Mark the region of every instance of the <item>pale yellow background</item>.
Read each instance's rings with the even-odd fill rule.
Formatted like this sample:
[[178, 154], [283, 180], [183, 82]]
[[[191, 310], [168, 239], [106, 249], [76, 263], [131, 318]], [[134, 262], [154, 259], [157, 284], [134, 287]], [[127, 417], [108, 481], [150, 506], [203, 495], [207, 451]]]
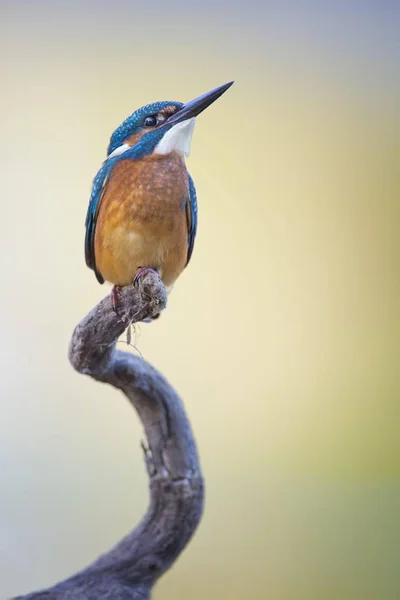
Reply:
[[92, 178], [102, 161], [111, 131], [135, 108], [158, 99], [187, 100], [233, 78], [237, 84], [198, 119], [189, 164], [199, 194], [199, 230], [192, 262], [175, 287], [165, 314], [155, 324], [141, 326], [137, 346], [170, 380], [183, 397], [195, 431], [207, 485], [206, 513], [193, 542], [156, 588], [154, 600], [394, 600], [400, 598], [399, 287], [399, 12], [395, 2], [289, 3], [77, 2], [15, 2], [0, 2], [1, 109], [0, 166], [1, 237], [0, 598], [31, 591], [70, 575], [112, 545], [139, 520], [147, 504], [147, 482], [139, 445], [142, 429], [126, 400], [115, 391], [74, 373], [66, 357], [73, 326], [109, 289], [99, 286], [83, 260], [84, 222]]

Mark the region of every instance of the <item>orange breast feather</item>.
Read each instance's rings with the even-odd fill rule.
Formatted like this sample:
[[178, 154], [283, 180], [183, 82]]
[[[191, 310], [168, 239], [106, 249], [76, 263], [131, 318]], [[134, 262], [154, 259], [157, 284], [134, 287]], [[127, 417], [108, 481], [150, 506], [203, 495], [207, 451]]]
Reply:
[[158, 270], [166, 286], [172, 285], [186, 265], [188, 246], [188, 234], [185, 210], [185, 201], [188, 195], [188, 176], [183, 159], [176, 152], [165, 156], [159, 155], [150, 155], [137, 161], [127, 159], [118, 161], [107, 180], [98, 215], [95, 234], [95, 258], [97, 268], [106, 280], [116, 285], [126, 285], [131, 283], [139, 267], [151, 267]]

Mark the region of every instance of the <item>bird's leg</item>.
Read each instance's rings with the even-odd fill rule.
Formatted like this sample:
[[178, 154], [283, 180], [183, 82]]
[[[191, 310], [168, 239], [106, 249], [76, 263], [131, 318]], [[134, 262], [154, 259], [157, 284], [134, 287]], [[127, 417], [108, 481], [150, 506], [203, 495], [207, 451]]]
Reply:
[[121, 290], [121, 286], [115, 285], [114, 285], [110, 293], [110, 296], [112, 308], [115, 313], [118, 314], [118, 294]]
[[160, 277], [160, 273], [157, 270], [150, 267], [138, 267], [137, 272], [134, 279], [134, 284], [137, 285], [140, 278], [150, 272], [154, 273], [156, 276]]

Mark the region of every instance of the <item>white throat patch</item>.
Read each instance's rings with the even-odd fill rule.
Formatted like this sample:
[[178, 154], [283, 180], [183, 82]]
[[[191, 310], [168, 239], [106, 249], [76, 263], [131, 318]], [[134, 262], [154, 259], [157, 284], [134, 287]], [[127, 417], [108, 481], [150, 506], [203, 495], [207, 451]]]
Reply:
[[183, 155], [188, 156], [190, 152], [190, 146], [195, 123], [195, 117], [173, 125], [170, 130], [168, 130], [160, 141], [156, 146], [154, 150], [154, 153], [165, 155], [173, 151], [177, 151]]
[[122, 154], [131, 148], [132, 147], [128, 144], [125, 143], [118, 147], [107, 156], [107, 159], [117, 156]]

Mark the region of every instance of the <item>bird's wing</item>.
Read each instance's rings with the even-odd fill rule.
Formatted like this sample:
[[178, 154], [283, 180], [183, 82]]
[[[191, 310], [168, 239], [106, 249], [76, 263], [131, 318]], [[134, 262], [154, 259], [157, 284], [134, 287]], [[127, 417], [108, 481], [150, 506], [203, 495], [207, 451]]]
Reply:
[[193, 250], [197, 228], [198, 215], [196, 191], [192, 177], [189, 174], [189, 192], [188, 199], [186, 203], [186, 211], [188, 231], [188, 248], [187, 261], [186, 265], [189, 263]]
[[97, 271], [95, 259], [95, 248], [94, 248], [96, 224], [102, 199], [104, 194], [111, 169], [113, 165], [110, 161], [106, 161], [101, 168], [94, 179], [85, 223], [86, 228], [85, 243], [85, 257], [87, 266], [93, 270], [94, 270], [96, 277], [100, 283], [104, 283], [104, 280], [101, 274]]

